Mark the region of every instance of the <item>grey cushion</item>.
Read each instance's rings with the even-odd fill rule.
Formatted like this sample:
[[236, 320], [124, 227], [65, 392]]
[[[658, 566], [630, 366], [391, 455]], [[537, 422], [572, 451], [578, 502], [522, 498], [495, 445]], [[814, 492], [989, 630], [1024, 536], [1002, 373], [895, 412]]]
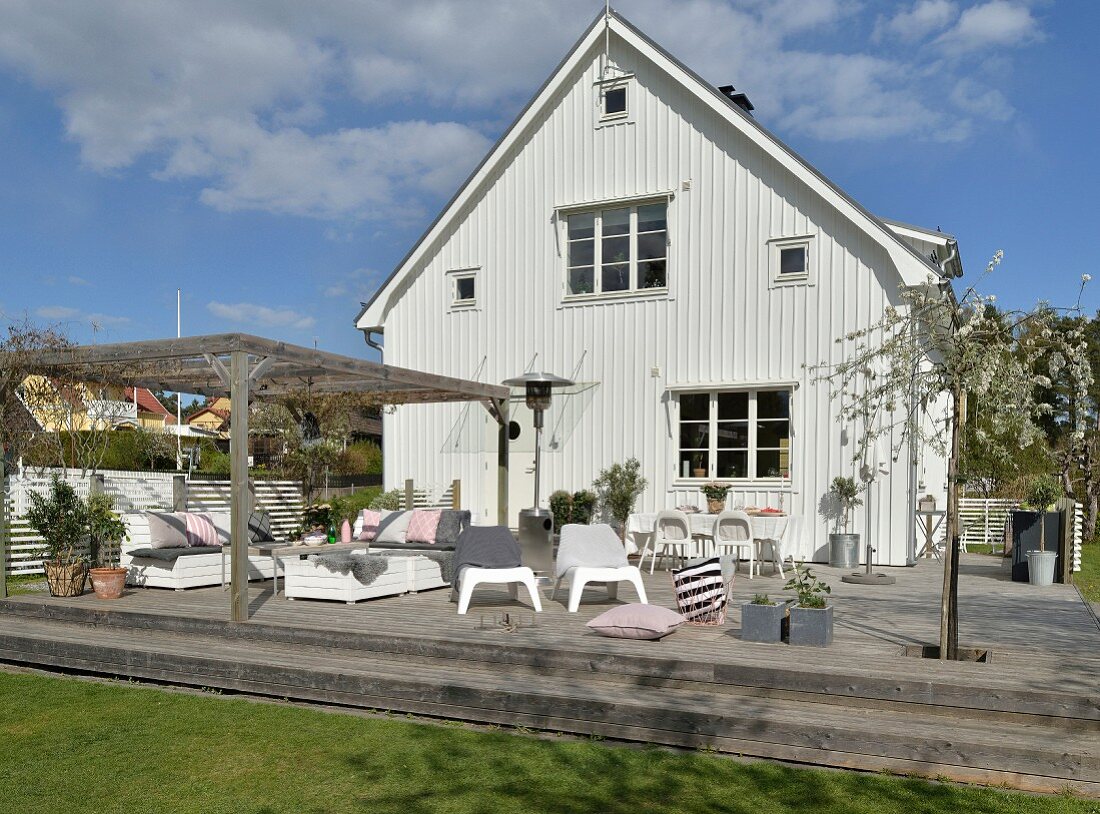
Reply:
[[230, 544], [231, 540], [231, 512], [208, 512], [207, 514], [218, 533], [219, 538], [223, 544]]
[[147, 512], [146, 516], [149, 528], [150, 540], [150, 548], [159, 549], [186, 548], [188, 544], [186, 533], [186, 522], [182, 516], [172, 513]]
[[375, 543], [404, 543], [407, 529], [412, 515], [412, 511], [397, 511], [382, 515], [380, 520], [378, 533], [375, 538]]
[[248, 533], [250, 542], [254, 543], [273, 542], [274, 540], [271, 529], [270, 518], [266, 512], [256, 511], [251, 513], [248, 522]]
[[471, 525], [471, 512], [467, 510], [442, 510], [436, 534], [436, 544], [452, 545], [456, 543], [461, 532]]
[[555, 570], [555, 577], [562, 577], [571, 568], [578, 567], [619, 568], [629, 566], [625, 549], [617, 535], [608, 524], [589, 525], [567, 524], [562, 528]]
[[661, 606], [645, 604], [629, 604], [613, 608], [601, 614], [587, 623], [587, 627], [604, 636], [620, 638], [650, 640], [658, 639], [673, 632], [685, 622], [684, 616]]
[[173, 562], [181, 556], [208, 555], [218, 552], [218, 548], [204, 547], [188, 547], [186, 548], [139, 548], [126, 552], [131, 558], [154, 559], [164, 561]]
[[518, 543], [507, 527], [499, 526], [484, 527], [480, 526], [471, 526], [462, 532], [456, 544], [455, 559], [455, 573], [460, 579], [463, 569], [468, 567], [489, 568], [512, 568], [521, 566], [521, 551]]

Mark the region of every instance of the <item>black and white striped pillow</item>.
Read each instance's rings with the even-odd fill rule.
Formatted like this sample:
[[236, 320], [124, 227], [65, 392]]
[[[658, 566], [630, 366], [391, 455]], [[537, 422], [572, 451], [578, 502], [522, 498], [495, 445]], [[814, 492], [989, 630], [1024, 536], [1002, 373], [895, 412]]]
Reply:
[[712, 621], [722, 614], [727, 602], [727, 591], [722, 572], [720, 559], [716, 557], [708, 559], [689, 562], [685, 567], [671, 571], [679, 611], [689, 621]]

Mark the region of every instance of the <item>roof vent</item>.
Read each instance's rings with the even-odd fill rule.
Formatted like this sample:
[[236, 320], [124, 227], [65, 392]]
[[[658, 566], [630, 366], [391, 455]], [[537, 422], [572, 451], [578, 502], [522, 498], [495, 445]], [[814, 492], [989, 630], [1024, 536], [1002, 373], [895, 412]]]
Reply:
[[735, 104], [751, 115], [754, 107], [744, 92], [736, 92], [735, 86], [729, 85], [718, 87], [718, 90], [726, 96]]

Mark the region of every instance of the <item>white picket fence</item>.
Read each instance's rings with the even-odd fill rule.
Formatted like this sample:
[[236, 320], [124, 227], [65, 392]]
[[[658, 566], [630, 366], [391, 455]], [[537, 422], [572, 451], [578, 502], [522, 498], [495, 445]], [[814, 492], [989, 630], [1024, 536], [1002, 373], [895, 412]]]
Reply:
[[[964, 552], [970, 546], [983, 544], [992, 546], [993, 551], [1003, 551], [1005, 543], [1005, 525], [1010, 512], [1020, 506], [1019, 500], [1002, 499], [965, 498], [960, 499], [961, 542]], [[1081, 549], [1083, 537], [1083, 510], [1080, 503], [1075, 503], [1073, 514], [1073, 542], [1071, 554], [1071, 571], [1081, 571]]]
[[[29, 492], [48, 493], [53, 473], [58, 474], [71, 485], [79, 496], [86, 498], [90, 491], [91, 477], [80, 470], [44, 469], [26, 469], [7, 478], [7, 514], [9, 521], [9, 535], [5, 566], [9, 574], [42, 573], [41, 552], [42, 538], [27, 525], [25, 515], [30, 503]], [[171, 511], [173, 504], [173, 473], [102, 471], [104, 492], [115, 497], [115, 510], [121, 513], [148, 510]], [[300, 525], [303, 507], [300, 482], [259, 480], [253, 482], [256, 509], [268, 512], [272, 519], [273, 535], [279, 539], [285, 539], [289, 532]], [[188, 509], [195, 511], [230, 511], [230, 481], [188, 481]]]

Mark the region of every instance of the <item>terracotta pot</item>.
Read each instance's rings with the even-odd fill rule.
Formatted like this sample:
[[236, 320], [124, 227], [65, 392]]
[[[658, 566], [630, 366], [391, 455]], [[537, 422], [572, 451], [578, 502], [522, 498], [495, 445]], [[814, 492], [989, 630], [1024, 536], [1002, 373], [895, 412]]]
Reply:
[[88, 571], [86, 563], [64, 564], [59, 564], [55, 562], [45, 562], [43, 566], [51, 596], [58, 597], [71, 597], [78, 596], [83, 593]]
[[693, 477], [698, 478], [702, 478], [706, 476], [707, 472], [706, 468], [697, 468], [693, 470]]
[[125, 586], [125, 581], [128, 569], [124, 567], [118, 568], [90, 568], [90, 575], [92, 586], [97, 598], [104, 599], [117, 599], [122, 596]]
[[717, 500], [707, 498], [707, 505], [708, 513], [713, 514], [718, 514], [725, 510], [726, 504], [726, 500], [724, 499]]

